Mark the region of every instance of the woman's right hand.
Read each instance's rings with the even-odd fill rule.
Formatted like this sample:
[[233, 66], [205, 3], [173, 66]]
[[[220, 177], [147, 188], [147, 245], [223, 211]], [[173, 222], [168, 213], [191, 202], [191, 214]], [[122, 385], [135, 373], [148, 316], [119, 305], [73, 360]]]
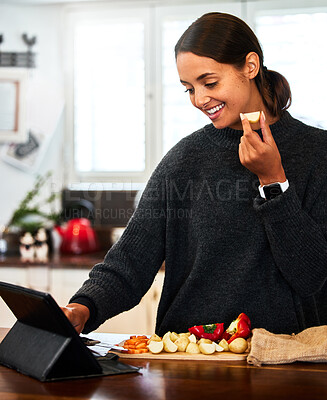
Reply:
[[88, 308], [88, 307], [85, 306], [77, 303], [71, 303], [66, 306], [61, 308], [64, 313], [78, 333], [80, 334], [84, 328], [85, 325], [90, 316], [90, 312]]

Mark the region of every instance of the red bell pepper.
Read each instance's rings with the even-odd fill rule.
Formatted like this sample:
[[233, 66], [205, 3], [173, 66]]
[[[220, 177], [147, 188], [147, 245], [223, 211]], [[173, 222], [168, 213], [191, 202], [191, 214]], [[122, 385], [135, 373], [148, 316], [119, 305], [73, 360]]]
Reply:
[[249, 318], [246, 314], [242, 313], [241, 313], [236, 320], [234, 320], [226, 330], [223, 335], [223, 338], [227, 340], [229, 345], [232, 341], [237, 338], [240, 337], [245, 339], [249, 337], [251, 332], [251, 323]]
[[195, 335], [196, 337], [209, 339], [213, 341], [217, 341], [221, 339], [224, 332], [224, 324], [222, 323], [215, 323], [213, 324], [194, 326], [188, 329], [190, 333]]

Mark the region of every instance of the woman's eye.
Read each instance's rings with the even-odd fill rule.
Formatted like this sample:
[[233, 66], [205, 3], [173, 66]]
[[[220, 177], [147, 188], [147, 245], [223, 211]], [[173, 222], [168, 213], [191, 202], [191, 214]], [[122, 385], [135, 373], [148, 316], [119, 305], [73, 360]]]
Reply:
[[211, 82], [213, 83], [208, 83], [204, 85], [207, 87], [212, 88], [216, 86], [218, 82]]
[[190, 92], [188, 93], [193, 94], [194, 90], [195, 89], [190, 89], [186, 88], [185, 92]]

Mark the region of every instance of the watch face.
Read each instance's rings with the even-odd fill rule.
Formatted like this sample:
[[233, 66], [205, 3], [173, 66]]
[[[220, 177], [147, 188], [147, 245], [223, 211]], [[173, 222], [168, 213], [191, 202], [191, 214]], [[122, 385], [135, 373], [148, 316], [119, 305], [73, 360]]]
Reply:
[[268, 200], [272, 199], [276, 197], [282, 193], [282, 190], [280, 184], [276, 183], [274, 184], [268, 185], [263, 187], [264, 195], [265, 193], [265, 198]]

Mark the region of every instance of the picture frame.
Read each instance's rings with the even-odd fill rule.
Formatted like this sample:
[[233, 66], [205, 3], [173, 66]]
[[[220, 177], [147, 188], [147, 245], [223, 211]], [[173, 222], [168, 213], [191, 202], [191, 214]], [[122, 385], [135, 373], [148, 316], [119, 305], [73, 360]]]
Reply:
[[26, 99], [27, 95], [27, 88], [28, 72], [26, 69], [12, 68], [0, 68], [0, 143], [8, 142], [15, 143], [20, 143], [26, 141], [28, 136], [27, 127], [27, 103]]
[[41, 129], [33, 128], [27, 131], [27, 138], [26, 142], [20, 143], [11, 142], [2, 146], [1, 155], [2, 160], [11, 165], [26, 172], [34, 173], [38, 170], [41, 163], [46, 152], [51, 138], [49, 135], [45, 135]]

